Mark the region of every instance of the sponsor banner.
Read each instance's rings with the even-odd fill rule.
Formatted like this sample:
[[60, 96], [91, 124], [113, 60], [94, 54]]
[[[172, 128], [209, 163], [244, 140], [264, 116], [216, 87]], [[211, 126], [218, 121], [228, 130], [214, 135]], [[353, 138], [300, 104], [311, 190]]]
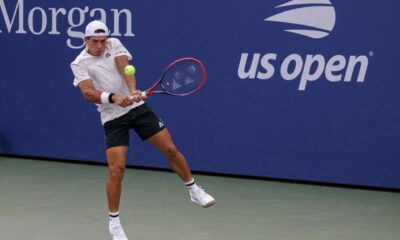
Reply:
[[[0, 39], [4, 58], [0, 70], [0, 96], [2, 116], [0, 120], [0, 153], [66, 159], [104, 162], [104, 138], [99, 116], [94, 105], [86, 102], [72, 83], [73, 77], [69, 64], [84, 49], [83, 34], [86, 24], [95, 19], [101, 20], [109, 26], [111, 37], [118, 37], [132, 54], [139, 89], [146, 89], [158, 78], [164, 68], [175, 59], [185, 57], [197, 57], [204, 63], [207, 70], [208, 80], [204, 88], [193, 96], [182, 98], [155, 96], [147, 101], [163, 120], [181, 151], [185, 154], [193, 170], [210, 172], [394, 188], [400, 188], [399, 168], [400, 112], [399, 34], [397, 30], [400, 16], [396, 11], [400, 5], [399, 1], [385, 0], [381, 2], [318, 0], [241, 1], [229, 4], [219, 1], [105, 1], [54, 1], [0, 0]], [[132, 165], [169, 168], [167, 161], [150, 146], [132, 134], [127, 164]]]

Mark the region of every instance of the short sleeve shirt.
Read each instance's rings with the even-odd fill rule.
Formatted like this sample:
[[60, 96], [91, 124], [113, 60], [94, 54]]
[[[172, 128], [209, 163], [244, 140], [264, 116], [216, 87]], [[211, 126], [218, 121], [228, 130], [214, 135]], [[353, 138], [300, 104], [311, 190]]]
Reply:
[[[85, 48], [71, 64], [72, 71], [75, 77], [73, 83], [76, 88], [80, 82], [86, 80], [92, 80], [95, 89], [99, 91], [110, 92], [122, 95], [130, 96], [131, 94], [127, 85], [123, 77], [117, 67], [114, 59], [118, 56], [126, 55], [130, 61], [133, 57], [117, 38], [109, 38], [107, 41], [107, 46], [105, 52], [100, 56], [91, 56]], [[115, 119], [125, 114], [134, 108], [143, 104], [143, 101], [134, 104], [125, 108], [119, 107], [118, 105], [109, 103], [101, 104], [96, 104], [100, 113], [101, 119], [103, 125], [108, 121]]]

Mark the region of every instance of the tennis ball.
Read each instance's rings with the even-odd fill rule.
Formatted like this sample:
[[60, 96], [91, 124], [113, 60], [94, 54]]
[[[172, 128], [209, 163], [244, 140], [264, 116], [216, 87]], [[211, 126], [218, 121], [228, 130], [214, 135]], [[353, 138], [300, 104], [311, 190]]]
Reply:
[[134, 66], [132, 65], [127, 65], [124, 70], [125, 75], [129, 76], [133, 76], [134, 75], [136, 70]]

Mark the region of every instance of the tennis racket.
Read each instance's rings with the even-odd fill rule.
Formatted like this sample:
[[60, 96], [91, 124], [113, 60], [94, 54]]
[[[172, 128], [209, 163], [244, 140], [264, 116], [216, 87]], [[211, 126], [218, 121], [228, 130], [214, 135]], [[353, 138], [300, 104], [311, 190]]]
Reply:
[[168, 65], [162, 74], [158, 81], [157, 81], [148, 89], [142, 93], [143, 96], [147, 96], [155, 94], [165, 94], [173, 96], [185, 96], [193, 94], [199, 90], [203, 87], [206, 81], [206, 71], [202, 62], [197, 59], [193, 58], [183, 58], [175, 61]]

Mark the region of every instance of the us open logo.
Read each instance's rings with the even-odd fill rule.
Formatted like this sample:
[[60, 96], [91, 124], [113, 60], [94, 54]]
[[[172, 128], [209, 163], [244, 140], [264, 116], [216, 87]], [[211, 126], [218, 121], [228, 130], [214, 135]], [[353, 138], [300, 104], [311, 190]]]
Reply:
[[292, 0], [287, 2], [276, 7], [276, 8], [283, 9], [284, 11], [265, 19], [265, 21], [292, 24], [292, 27], [283, 31], [285, 31], [305, 36], [316, 39], [320, 39], [328, 36], [335, 26], [336, 18], [336, 13], [334, 8], [329, 0]]
[[[298, 91], [305, 91], [309, 85], [316, 81], [323, 79], [331, 83], [364, 83], [369, 65], [369, 59], [367, 55], [363, 54], [359, 55], [335, 54], [328, 55], [320, 53], [315, 49], [316, 52], [306, 54], [294, 53], [287, 55], [283, 55], [276, 52], [268, 52], [264, 53], [256, 52], [242, 52], [240, 58], [237, 73], [238, 79], [259, 79], [257, 80], [280, 79], [287, 81], [298, 82]], [[336, 11], [329, 0], [291, 0], [274, 8], [284, 10], [263, 20], [263, 21], [280, 23], [284, 26], [290, 26], [283, 31], [295, 34], [312, 39], [311, 41], [329, 36], [335, 26], [336, 20]], [[370, 51], [368, 55], [373, 57], [373, 51]]]

